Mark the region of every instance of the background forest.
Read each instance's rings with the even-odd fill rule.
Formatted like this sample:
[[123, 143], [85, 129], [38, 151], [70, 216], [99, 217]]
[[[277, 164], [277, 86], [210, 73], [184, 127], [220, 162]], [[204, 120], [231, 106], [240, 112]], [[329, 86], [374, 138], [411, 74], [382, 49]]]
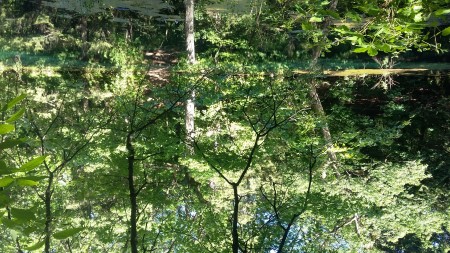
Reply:
[[92, 0], [0, 0], [0, 252], [185, 252], [189, 253], [204, 252], [450, 252], [450, 64], [450, 0], [249, 0], [245, 1], [185, 0], [120, 1]]

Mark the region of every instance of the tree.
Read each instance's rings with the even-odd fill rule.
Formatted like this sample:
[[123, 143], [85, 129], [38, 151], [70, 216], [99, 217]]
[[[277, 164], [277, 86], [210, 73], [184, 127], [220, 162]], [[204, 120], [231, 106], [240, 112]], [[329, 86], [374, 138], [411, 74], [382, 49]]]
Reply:
[[[185, 6], [186, 10], [185, 17], [185, 27], [186, 45], [186, 49], [188, 56], [188, 65], [193, 66], [196, 64], [195, 48], [194, 11], [194, 0], [185, 0]], [[193, 87], [191, 93], [186, 101], [185, 120], [186, 138], [186, 142], [188, 153], [193, 153], [193, 147], [192, 143], [195, 137], [195, 90]]]
[[[249, 8], [239, 4], [237, 12], [216, 12], [201, 1], [196, 4], [194, 37], [194, 1], [173, 0], [135, 5], [133, 1], [111, 3], [111, 7], [104, 8], [101, 1], [42, 1], [38, 10], [31, 10], [19, 1], [6, 1], [0, 12], [0, 74], [1, 99], [6, 105], [1, 112], [0, 168], [1, 252], [25, 251], [90, 252], [374, 252], [403, 250], [431, 252], [448, 250], [448, 145], [449, 117], [446, 85], [448, 77], [433, 71], [433, 75], [395, 76], [396, 85], [390, 86], [378, 82], [390, 80], [369, 75], [367, 68], [393, 67], [391, 63], [414, 60], [418, 57], [439, 57], [448, 48], [447, 33], [448, 2], [435, 0], [353, 1], [253, 1]], [[341, 76], [339, 70], [356, 67], [359, 62], [367, 76]], [[170, 65], [179, 51], [187, 51], [187, 60]], [[18, 105], [26, 101], [13, 98], [22, 93], [27, 94], [27, 112]], [[185, 23], [177, 14], [187, 11]], [[330, 175], [329, 161], [335, 165]]]
[[[12, 188], [16, 185], [21, 188], [33, 186], [37, 185], [40, 178], [36, 177], [28, 176], [27, 173], [34, 170], [45, 161], [45, 156], [37, 157], [21, 165], [17, 168], [11, 167], [8, 163], [4, 159], [4, 153], [9, 149], [15, 148], [20, 144], [24, 143], [26, 139], [20, 138], [14, 138], [13, 131], [15, 131], [17, 125], [17, 121], [22, 117], [25, 112], [25, 108], [21, 108], [15, 113], [8, 115], [12, 109], [16, 109], [18, 104], [27, 96], [23, 94], [2, 105], [1, 109], [2, 113], [2, 119], [0, 125], [0, 133], [1, 137], [0, 148], [2, 155], [0, 162], [0, 185], [1, 189], [0, 196], [0, 206], [6, 208], [7, 212], [7, 218], [2, 218], [2, 223], [6, 225], [11, 231], [12, 234], [14, 230], [21, 230], [24, 223], [28, 222], [30, 217], [26, 217], [29, 216], [34, 217], [33, 209], [22, 209], [14, 207], [14, 203], [19, 201], [11, 198], [12, 192]], [[15, 242], [17, 251], [22, 252], [22, 245], [18, 237], [16, 237]], [[9, 160], [13, 156], [9, 156]]]
[[[52, 251], [51, 246], [51, 240], [52, 236], [58, 239], [58, 235], [63, 235], [62, 238], [69, 237], [70, 233], [66, 236], [64, 232], [55, 233], [54, 216], [54, 212], [52, 208], [53, 196], [55, 189], [54, 183], [62, 173], [63, 170], [66, 169], [68, 163], [74, 159], [91, 141], [96, 131], [89, 128], [93, 126], [87, 122], [83, 122], [81, 129], [85, 134], [80, 136], [76, 133], [70, 133], [68, 136], [60, 133], [58, 128], [64, 127], [58, 123], [62, 122], [69, 122], [72, 120], [65, 116], [66, 112], [63, 112], [65, 105], [61, 104], [47, 126], [43, 127], [37, 121], [34, 117], [30, 119], [33, 128], [32, 130], [38, 140], [38, 147], [42, 156], [42, 157], [51, 156], [51, 163], [44, 161], [43, 163], [45, 168], [47, 183], [43, 190], [44, 194], [40, 194], [38, 190], [37, 191], [38, 196], [44, 203], [45, 208], [44, 247], [44, 252], [48, 253]], [[55, 141], [55, 138], [61, 138], [60, 141], [66, 140], [77, 137], [82, 139], [79, 141], [68, 145], [69, 141], [65, 142], [65, 147], [61, 146], [56, 149], [47, 148], [48, 146], [48, 142]], [[75, 233], [81, 231], [82, 228], [77, 228], [74, 230], [70, 227], [67, 231]], [[83, 127], [88, 127], [84, 129]]]
[[[138, 247], [138, 228], [139, 208], [137, 199], [142, 190], [146, 188], [149, 182], [147, 181], [145, 169], [143, 182], [140, 183], [136, 181], [137, 168], [136, 164], [138, 160], [146, 160], [146, 157], [155, 155], [161, 151], [155, 150], [153, 154], [137, 153], [134, 142], [137, 137], [147, 131], [170, 112], [184, 96], [180, 95], [170, 102], [161, 101], [161, 104], [157, 103], [153, 103], [149, 105], [141, 104], [139, 90], [132, 104], [132, 107], [129, 113], [128, 124], [126, 127], [126, 134], [125, 145], [127, 152], [126, 158], [128, 175], [127, 176], [129, 193], [130, 209], [130, 244], [131, 252], [135, 253], [139, 252]], [[149, 118], [144, 116], [141, 120], [138, 109], [143, 108], [145, 114], [154, 115]], [[162, 100], [162, 96], [154, 99]], [[144, 156], [141, 158], [137, 157], [137, 155]]]
[[[229, 229], [231, 236], [231, 248], [233, 252], [247, 252], [264, 251], [278, 243], [281, 250], [285, 246], [290, 229], [286, 228], [280, 233], [269, 226], [267, 221], [262, 221], [268, 214], [273, 213], [271, 209], [266, 210], [260, 206], [267, 201], [268, 197], [261, 197], [260, 188], [267, 182], [275, 183], [281, 187], [289, 188], [289, 179], [282, 174], [286, 173], [292, 175], [296, 171], [300, 171], [304, 164], [295, 157], [290, 160], [292, 168], [284, 170], [285, 160], [279, 157], [285, 157], [290, 152], [298, 152], [296, 140], [288, 143], [283, 143], [283, 130], [302, 128], [296, 124], [304, 118], [301, 112], [305, 105], [300, 103], [297, 108], [295, 100], [307, 94], [296, 95], [285, 89], [281, 80], [267, 80], [256, 77], [247, 77], [235, 76], [218, 82], [214, 88], [203, 88], [198, 92], [204, 96], [202, 101], [209, 101], [204, 116], [199, 121], [199, 125], [209, 130], [199, 132], [195, 144], [196, 152], [200, 158], [199, 162], [204, 163], [216, 174], [213, 176], [202, 168], [201, 171], [207, 175], [202, 181], [209, 180], [212, 189], [229, 189], [222, 192], [224, 200], [216, 199], [208, 199], [213, 207], [220, 208], [222, 202], [228, 198], [232, 199], [230, 206], [221, 207], [228, 211], [230, 222]], [[312, 170], [314, 165], [310, 164], [309, 176], [300, 174], [293, 176], [302, 182], [306, 181], [312, 183]], [[287, 204], [300, 208], [306, 209], [307, 197], [301, 201]], [[294, 222], [304, 211], [293, 214], [293, 218], [289, 226], [295, 226]], [[199, 166], [191, 161], [188, 165], [194, 169]], [[290, 191], [296, 198], [299, 193]], [[278, 218], [279, 214], [276, 208], [275, 213]], [[284, 219], [277, 224], [284, 224]], [[213, 94], [212, 89], [217, 90]]]

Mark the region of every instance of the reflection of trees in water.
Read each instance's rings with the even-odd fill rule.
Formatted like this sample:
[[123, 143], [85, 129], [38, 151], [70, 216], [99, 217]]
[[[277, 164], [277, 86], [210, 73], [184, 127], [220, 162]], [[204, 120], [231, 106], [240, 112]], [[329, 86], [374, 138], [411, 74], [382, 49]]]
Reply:
[[103, 1], [81, 0], [83, 1], [75, 0], [59, 0], [55, 1], [43, 1], [43, 5], [49, 7], [60, 10], [64, 10], [70, 13], [80, 15], [90, 15], [103, 12], [109, 9], [117, 10], [115, 11], [120, 12], [124, 12], [128, 11], [132, 12], [136, 12], [142, 15], [163, 18], [161, 19], [174, 18], [173, 14], [171, 15], [162, 14], [170, 9], [174, 9], [174, 7], [164, 1], [158, 0], [145, 1], [141, 0], [129, 1], [123, 1], [113, 0]]
[[[381, 69], [393, 69], [397, 63], [396, 59], [398, 58], [397, 55], [393, 55], [395, 56], [386, 56], [381, 59], [377, 56], [373, 56], [372, 59], [378, 64]], [[398, 83], [394, 80], [394, 76], [388, 73], [380, 76], [378, 82], [372, 88], [376, 88], [380, 87], [384, 89], [388, 89]]]

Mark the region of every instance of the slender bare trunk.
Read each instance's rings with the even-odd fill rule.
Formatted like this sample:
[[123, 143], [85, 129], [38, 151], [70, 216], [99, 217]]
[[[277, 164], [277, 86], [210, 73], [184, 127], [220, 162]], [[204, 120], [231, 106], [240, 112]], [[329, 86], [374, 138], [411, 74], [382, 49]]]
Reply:
[[187, 48], [188, 58], [189, 63], [194, 64], [196, 63], [195, 53], [195, 49], [194, 28], [194, 0], [185, 0], [186, 13], [185, 22], [186, 47]]
[[52, 197], [53, 189], [52, 191], [54, 176], [53, 172], [49, 171], [48, 183], [46, 189], [44, 196], [45, 208], [45, 215], [46, 217], [45, 222], [45, 226], [44, 231], [45, 241], [44, 246], [45, 244], [44, 251], [45, 253], [49, 253], [51, 252], [50, 248], [51, 244], [52, 224], [53, 217], [52, 214], [51, 205]]
[[[309, 94], [311, 101], [312, 107], [314, 111], [319, 117], [323, 118], [324, 121], [322, 125], [322, 133], [326, 144], [327, 150], [328, 159], [332, 164], [334, 168], [337, 162], [337, 158], [335, 153], [333, 150], [333, 142], [329, 128], [324, 118], [326, 114], [322, 106], [320, 98], [317, 92], [316, 85], [317, 85], [314, 80], [310, 85], [310, 90]], [[322, 53], [323, 49], [321, 46], [317, 46], [317, 47], [313, 49], [312, 56], [311, 69], [315, 69], [317, 62], [319, 58]], [[331, 25], [331, 21], [328, 17], [323, 24], [321, 28], [323, 35], [323, 40], [326, 40], [329, 33], [329, 26]], [[338, 0], [333, 0], [330, 4], [328, 9], [333, 11], [337, 9]]]
[[80, 29], [82, 45], [81, 46], [81, 59], [85, 60], [88, 56], [87, 57], [87, 52], [89, 48], [89, 45], [87, 41], [88, 39], [87, 16], [82, 16], [80, 22]]
[[238, 221], [239, 205], [240, 199], [238, 193], [238, 184], [233, 184], [232, 187], [233, 187], [234, 199], [234, 206], [232, 222], [232, 252], [234, 253], [238, 253], [239, 251], [239, 242], [238, 225]]
[[[309, 180], [308, 187], [303, 205], [303, 208], [297, 213], [293, 214], [286, 228], [281, 223], [279, 223], [284, 232], [277, 253], [283, 253], [283, 250], [286, 244], [287, 240], [290, 230], [294, 224], [295, 221], [307, 210], [308, 206], [308, 204], [311, 192], [311, 188], [313, 179], [313, 168], [315, 167], [316, 161], [316, 156], [315, 158], [313, 154], [312, 145], [310, 149], [309, 168]], [[279, 217], [279, 215], [275, 205], [274, 204], [274, 208], [277, 214], [276, 217]], [[275, 190], [275, 185], [274, 188]]]
[[[196, 63], [195, 52], [194, 23], [194, 0], [185, 0], [186, 13], [185, 22], [186, 48], [188, 56], [188, 60], [189, 64], [193, 65]], [[193, 140], [195, 136], [195, 123], [194, 119], [195, 111], [195, 90], [193, 86], [191, 92], [186, 102], [185, 115], [186, 141], [187, 148], [189, 153], [192, 154], [194, 150], [193, 147]]]
[[129, 193], [131, 213], [130, 214], [130, 244], [132, 253], [138, 253], [137, 230], [137, 194], [135, 186], [134, 177], [134, 172], [135, 152], [134, 148], [132, 144], [132, 133], [129, 133], [126, 142], [126, 146], [128, 153], [127, 160], [128, 158], [128, 177]]
[[326, 115], [321, 103], [321, 101], [318, 92], [317, 94], [316, 83], [311, 81], [309, 94], [311, 101], [312, 109], [319, 117], [323, 119], [323, 122], [321, 127], [323, 136], [326, 144], [327, 150], [328, 160], [334, 164], [337, 162], [337, 158], [335, 153], [333, 150], [333, 142], [329, 128], [327, 123], [325, 119], [324, 118]]
[[284, 248], [286, 244], [287, 238], [289, 234], [291, 228], [293, 224], [298, 217], [297, 213], [296, 215], [293, 216], [289, 222], [286, 228], [282, 228], [284, 232], [283, 231], [283, 235], [277, 251], [277, 253], [282, 253]]
[[195, 122], [194, 118], [195, 112], [195, 90], [192, 90], [186, 102], [185, 123], [186, 133], [187, 131], [186, 141], [188, 152], [189, 154], [193, 154], [193, 145], [192, 145], [195, 135]]

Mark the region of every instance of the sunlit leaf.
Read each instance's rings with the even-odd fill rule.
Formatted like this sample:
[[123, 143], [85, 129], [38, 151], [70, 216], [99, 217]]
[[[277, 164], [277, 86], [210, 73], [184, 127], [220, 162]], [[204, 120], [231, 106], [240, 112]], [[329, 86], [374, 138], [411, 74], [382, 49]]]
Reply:
[[376, 45], [376, 49], [380, 51], [382, 51], [386, 53], [390, 52], [391, 49], [390, 49], [389, 45], [385, 44], [380, 44], [382, 45]]
[[419, 22], [423, 21], [423, 17], [422, 13], [417, 13], [416, 15], [415, 13], [414, 20], [415, 22]]
[[12, 100], [4, 106], [3, 105], [2, 111], [5, 111], [11, 108], [15, 105], [21, 101], [25, 98], [26, 98], [27, 95], [26, 94], [22, 94], [18, 96]]
[[53, 237], [58, 240], [62, 240], [70, 237], [85, 229], [82, 227], [78, 227], [80, 228], [72, 228], [61, 231], [53, 234]]
[[342, 34], [352, 34], [353, 32], [345, 25], [341, 25], [337, 27], [333, 30], [335, 31]]
[[38, 185], [38, 182], [34, 181], [35, 180], [23, 179], [17, 179], [17, 182], [19, 186], [34, 186]]
[[5, 187], [11, 184], [14, 180], [14, 178], [10, 177], [4, 177], [6, 178], [1, 178], [0, 181], [0, 187]]
[[34, 169], [44, 162], [46, 156], [40, 156], [28, 162], [21, 166], [18, 170], [18, 172], [26, 172], [30, 171]]
[[15, 128], [14, 125], [8, 124], [0, 124], [0, 134], [4, 134], [14, 131]]
[[357, 42], [361, 40], [361, 35], [353, 35], [355, 36], [351, 36], [347, 37], [347, 40], [354, 42]]
[[450, 35], [450, 27], [445, 28], [442, 32], [442, 35], [445, 36], [446, 36]]
[[369, 56], [374, 56], [378, 55], [378, 51], [377, 50], [373, 48], [369, 48], [368, 51], [367, 50]]
[[436, 11], [433, 13], [437, 16], [439, 16], [443, 15], [448, 14], [450, 13], [450, 9], [440, 9]]
[[357, 48], [353, 50], [353, 52], [358, 53], [363, 53], [367, 52], [368, 48]]
[[322, 17], [318, 17], [314, 16], [310, 18], [309, 21], [310, 22], [314, 23], [318, 22], [322, 22], [323, 20], [323, 18]]
[[303, 23], [301, 24], [302, 30], [306, 31], [313, 30], [314, 28], [314, 26], [312, 24], [308, 23]]
[[6, 120], [7, 123], [11, 123], [15, 121], [21, 117], [25, 112], [25, 108], [20, 109], [18, 112], [17, 112], [11, 116], [11, 117]]
[[39, 242], [31, 246], [23, 248], [26, 250], [31, 251], [32, 251], [40, 249], [45, 243], [45, 241], [41, 241], [43, 242]]

